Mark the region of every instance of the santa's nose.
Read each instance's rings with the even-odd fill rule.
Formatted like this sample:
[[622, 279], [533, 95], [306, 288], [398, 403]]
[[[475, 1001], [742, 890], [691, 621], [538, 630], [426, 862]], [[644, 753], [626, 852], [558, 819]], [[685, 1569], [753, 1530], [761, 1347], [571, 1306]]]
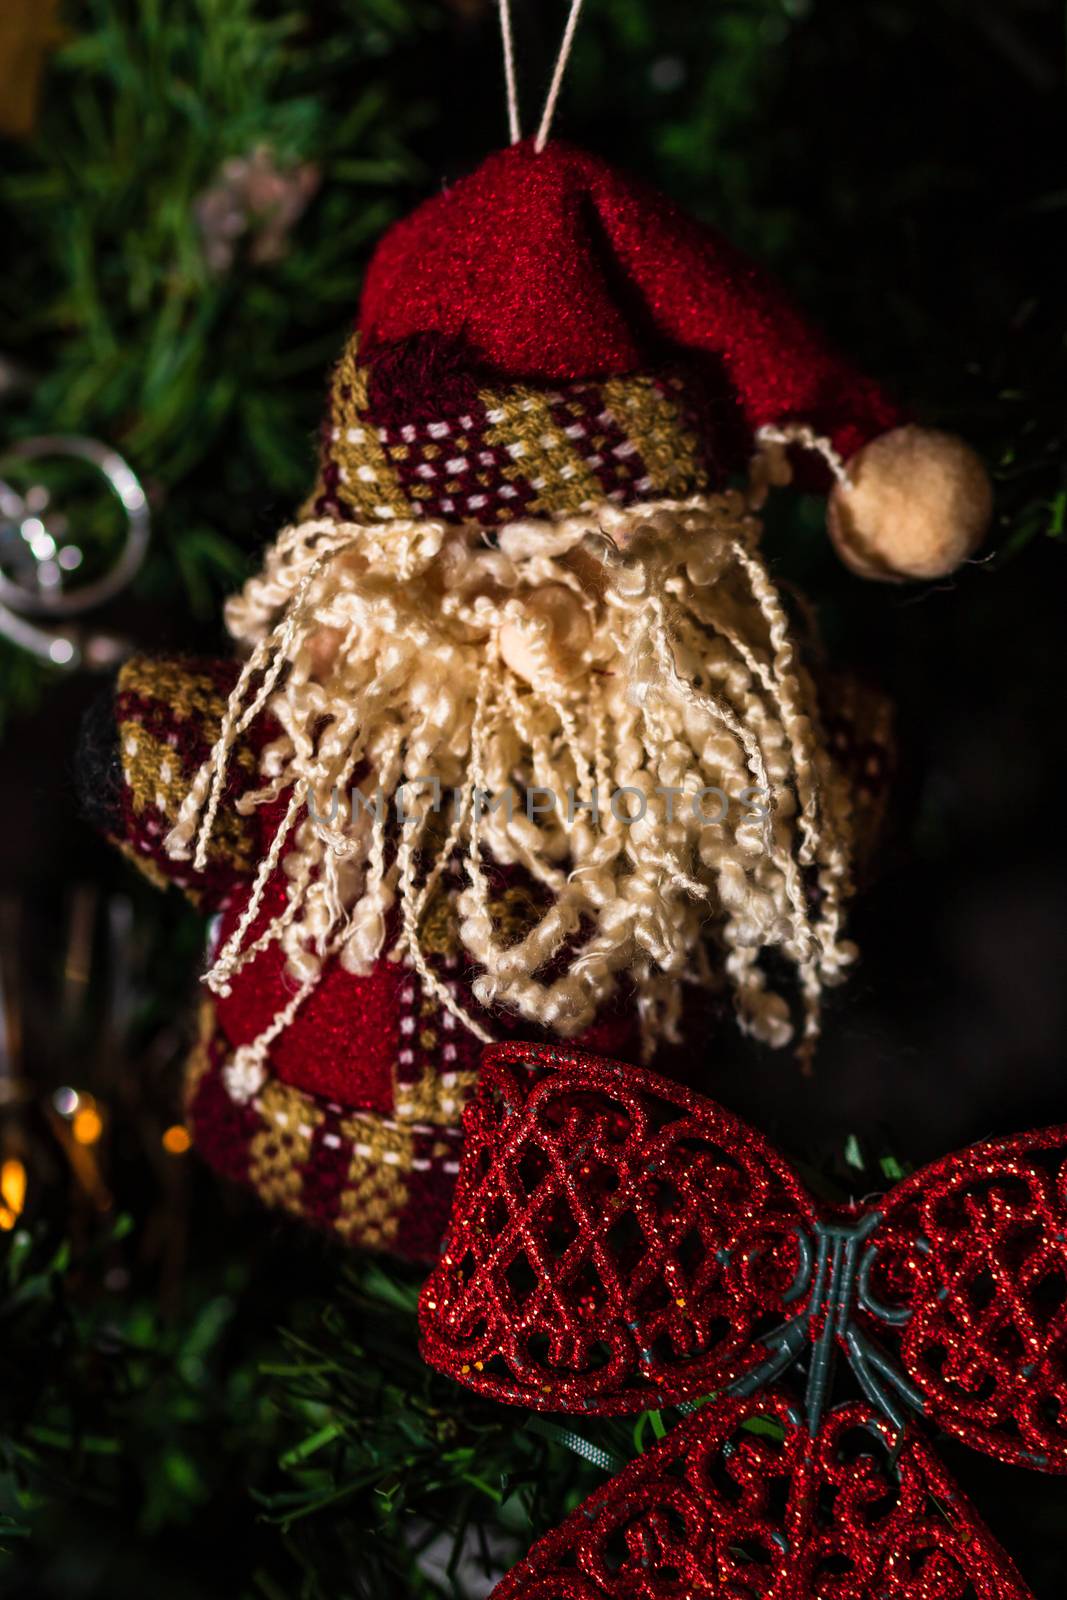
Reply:
[[518, 676], [532, 684], [548, 675], [555, 679], [572, 677], [582, 668], [585, 651], [591, 636], [590, 626], [579, 598], [562, 584], [548, 584], [508, 608], [513, 614], [501, 626], [498, 638], [501, 659]]

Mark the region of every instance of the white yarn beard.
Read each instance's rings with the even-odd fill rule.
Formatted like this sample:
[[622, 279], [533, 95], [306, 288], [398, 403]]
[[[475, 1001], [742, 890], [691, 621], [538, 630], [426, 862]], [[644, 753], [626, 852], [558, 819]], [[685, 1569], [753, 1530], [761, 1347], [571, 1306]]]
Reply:
[[[755, 551], [759, 525], [742, 495], [729, 494], [506, 525], [489, 548], [481, 528], [418, 520], [371, 527], [320, 521], [285, 530], [269, 553], [263, 571], [227, 604], [228, 628], [251, 651], [216, 743], [167, 842], [170, 854], [204, 856], [233, 743], [263, 709], [283, 730], [262, 756], [264, 787], [241, 803], [246, 810], [291, 790], [288, 813], [259, 872], [248, 907], [206, 980], [224, 992], [233, 973], [276, 939], [299, 989], [246, 1054], [255, 1079], [270, 1047], [332, 959], [364, 975], [384, 955], [411, 960], [429, 990], [482, 1038], [491, 1038], [491, 1011], [501, 1006], [566, 1038], [585, 1030], [625, 977], [633, 984], [646, 1043], [677, 1038], [683, 985], [726, 975], [743, 1029], [773, 1046], [795, 1037], [789, 1001], [769, 988], [760, 958], [776, 949], [797, 974], [805, 1041], [815, 1040], [822, 987], [839, 981], [855, 952], [841, 937], [841, 907], [849, 887], [848, 796], [819, 739], [811, 684], [796, 662], [785, 612]], [[472, 989], [485, 1014], [468, 1015], [425, 955], [420, 922], [447, 869], [456, 885], [460, 949], [479, 970]], [[493, 918], [487, 863], [516, 868], [548, 893], [549, 906], [518, 942], [503, 942]], [[253, 943], [247, 941], [267, 881], [280, 861], [290, 881], [287, 907]], [[517, 627], [535, 662], [530, 683], [501, 654], [501, 630]], [[612, 813], [611, 794], [626, 787], [647, 797], [645, 817], [628, 824]], [[704, 820], [692, 797], [713, 787], [731, 798], [724, 822]], [[464, 796], [436, 826], [428, 777]], [[364, 797], [403, 795], [407, 824], [399, 827], [392, 804], [351, 806], [353, 782]], [[553, 810], [527, 816], [522, 797], [535, 784], [559, 797]], [[512, 813], [475, 807], [471, 789], [515, 796]], [[764, 818], [743, 791], [770, 791]], [[566, 800], [589, 803], [596, 788], [600, 820]]]

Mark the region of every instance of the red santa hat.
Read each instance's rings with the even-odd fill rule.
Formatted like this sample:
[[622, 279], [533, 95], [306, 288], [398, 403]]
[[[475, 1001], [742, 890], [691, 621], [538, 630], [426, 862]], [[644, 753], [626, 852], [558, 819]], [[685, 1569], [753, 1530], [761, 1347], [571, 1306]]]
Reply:
[[990, 494], [984, 469], [965, 445], [950, 436], [902, 424], [902, 414], [876, 383], [853, 370], [791, 305], [767, 275], [669, 201], [587, 153], [556, 141], [539, 151], [526, 140], [491, 156], [477, 171], [428, 201], [385, 235], [369, 267], [356, 332], [336, 370], [326, 424], [316, 512], [362, 522], [422, 516], [495, 525], [521, 517], [556, 517], [590, 510], [598, 503], [684, 498], [718, 488], [754, 454], [761, 431], [802, 427], [839, 466], [830, 527], [843, 558], [868, 576], [940, 577], [973, 551], [989, 523]]

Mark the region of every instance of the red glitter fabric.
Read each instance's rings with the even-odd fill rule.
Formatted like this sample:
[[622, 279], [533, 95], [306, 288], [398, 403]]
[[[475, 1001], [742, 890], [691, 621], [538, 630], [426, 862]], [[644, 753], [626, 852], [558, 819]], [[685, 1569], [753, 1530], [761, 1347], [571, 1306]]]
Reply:
[[479, 1088], [464, 1117], [465, 1147], [448, 1247], [422, 1298], [426, 1358], [484, 1395], [541, 1409], [614, 1414], [709, 1392], [752, 1364], [758, 1326], [797, 1276], [797, 1226], [812, 1227], [816, 1213], [784, 1161], [738, 1119], [687, 1090], [637, 1068], [562, 1049], [508, 1046], [487, 1049]]
[[493, 1591], [493, 1600], [754, 1600], [1025, 1600], [1029, 1593], [1009, 1558], [979, 1522], [970, 1504], [923, 1441], [910, 1437], [894, 1462], [885, 1426], [863, 1405], [846, 1405], [831, 1415], [814, 1441], [801, 1426], [789, 1397], [774, 1392], [757, 1398], [709, 1405], [671, 1431], [663, 1442], [634, 1461], [537, 1544]]
[[[707, 1099], [646, 1070], [556, 1047], [505, 1044], [487, 1048], [478, 1090], [464, 1117], [465, 1147], [447, 1250], [423, 1292], [422, 1315], [426, 1358], [483, 1394], [545, 1410], [565, 1408], [612, 1414], [695, 1397], [752, 1375], [776, 1348], [760, 1317], [801, 1321], [813, 1302], [815, 1274], [791, 1296], [825, 1229], [858, 1232], [865, 1250], [853, 1270], [855, 1326], [896, 1343], [898, 1359], [927, 1416], [983, 1452], [1050, 1471], [1067, 1471], [1067, 1126], [982, 1144], [926, 1167], [869, 1210], [819, 1210], [789, 1168], [757, 1133]], [[829, 1307], [819, 1302], [805, 1331], [806, 1342], [818, 1341]]]
[[[716, 387], [733, 404], [749, 449], [760, 424], [802, 420], [830, 436], [844, 456], [900, 420], [900, 414], [880, 389], [837, 356], [762, 271], [668, 200], [581, 150], [553, 141], [539, 155], [528, 141], [491, 155], [475, 172], [425, 203], [385, 235], [367, 273], [359, 319], [362, 353], [371, 360], [386, 345], [430, 332], [463, 342], [480, 371], [510, 382], [548, 383], [654, 371], [681, 359], [720, 377]], [[738, 428], [722, 417], [723, 432], [738, 438]]]
[[878, 1300], [907, 1306], [911, 1314], [898, 1333], [902, 1365], [917, 1383], [938, 1426], [1001, 1461], [1067, 1473], [1067, 1129], [1061, 1126], [979, 1145], [942, 1159], [896, 1187], [879, 1206], [884, 1218], [873, 1239], [879, 1245], [870, 1280]]
[[[282, 1081], [351, 1106], [384, 1113], [394, 1109], [403, 991], [411, 986], [411, 974], [398, 963], [382, 959], [365, 977], [354, 977], [333, 961], [286, 1030], [271, 1044], [271, 1069]], [[292, 980], [286, 975], [284, 951], [274, 943], [230, 979], [229, 992], [216, 998], [218, 1020], [233, 1049], [252, 1042], [292, 996]], [[269, 887], [249, 941], [257, 937], [286, 904], [286, 880], [279, 871]], [[479, 1043], [465, 1030], [456, 1030], [458, 1055], [453, 1058], [453, 1070], [470, 1068], [478, 1061]], [[219, 931], [220, 943], [224, 942], [244, 911], [246, 895], [239, 896], [225, 912]]]
[[[1067, 1126], [977, 1145], [925, 1168], [870, 1208], [817, 1208], [790, 1168], [757, 1133], [713, 1103], [650, 1072], [558, 1047], [504, 1045], [487, 1049], [480, 1086], [464, 1118], [465, 1146], [445, 1253], [421, 1295], [422, 1349], [431, 1364], [483, 1395], [540, 1410], [617, 1414], [718, 1394], [655, 1455], [643, 1458], [540, 1545], [498, 1593], [553, 1596], [719, 1594], [956, 1600], [1026, 1595], [1025, 1588], [915, 1431], [911, 1412], [992, 1456], [1051, 1472], [1067, 1471]], [[739, 1444], [736, 1428], [771, 1409], [785, 1431], [774, 1472], [759, 1465], [762, 1440]], [[847, 1364], [865, 1396], [863, 1407], [832, 1405], [834, 1357]], [[805, 1375], [802, 1406], [777, 1385], [797, 1365]], [[732, 1566], [739, 1548], [760, 1552], [743, 1585]], [[875, 1459], [891, 1439], [895, 1468]]]

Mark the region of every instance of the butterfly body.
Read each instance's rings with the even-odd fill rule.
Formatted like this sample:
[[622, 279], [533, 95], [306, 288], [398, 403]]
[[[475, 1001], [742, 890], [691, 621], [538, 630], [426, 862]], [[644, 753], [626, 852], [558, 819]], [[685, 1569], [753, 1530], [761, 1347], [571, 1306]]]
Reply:
[[808, 1431], [814, 1436], [820, 1428], [832, 1382], [835, 1355], [840, 1352], [853, 1372], [866, 1399], [900, 1434], [907, 1423], [901, 1402], [920, 1413], [926, 1409], [922, 1394], [861, 1325], [861, 1315], [892, 1327], [905, 1324], [911, 1317], [910, 1309], [885, 1307], [870, 1295], [869, 1281], [878, 1246], [870, 1241], [882, 1220], [882, 1212], [871, 1210], [854, 1222], [816, 1220], [810, 1237], [798, 1228], [800, 1259], [797, 1281], [783, 1297], [784, 1302], [802, 1301], [801, 1308], [760, 1341], [769, 1353], [729, 1386], [730, 1392], [745, 1397], [774, 1382], [807, 1353], [809, 1357], [804, 1403]]

